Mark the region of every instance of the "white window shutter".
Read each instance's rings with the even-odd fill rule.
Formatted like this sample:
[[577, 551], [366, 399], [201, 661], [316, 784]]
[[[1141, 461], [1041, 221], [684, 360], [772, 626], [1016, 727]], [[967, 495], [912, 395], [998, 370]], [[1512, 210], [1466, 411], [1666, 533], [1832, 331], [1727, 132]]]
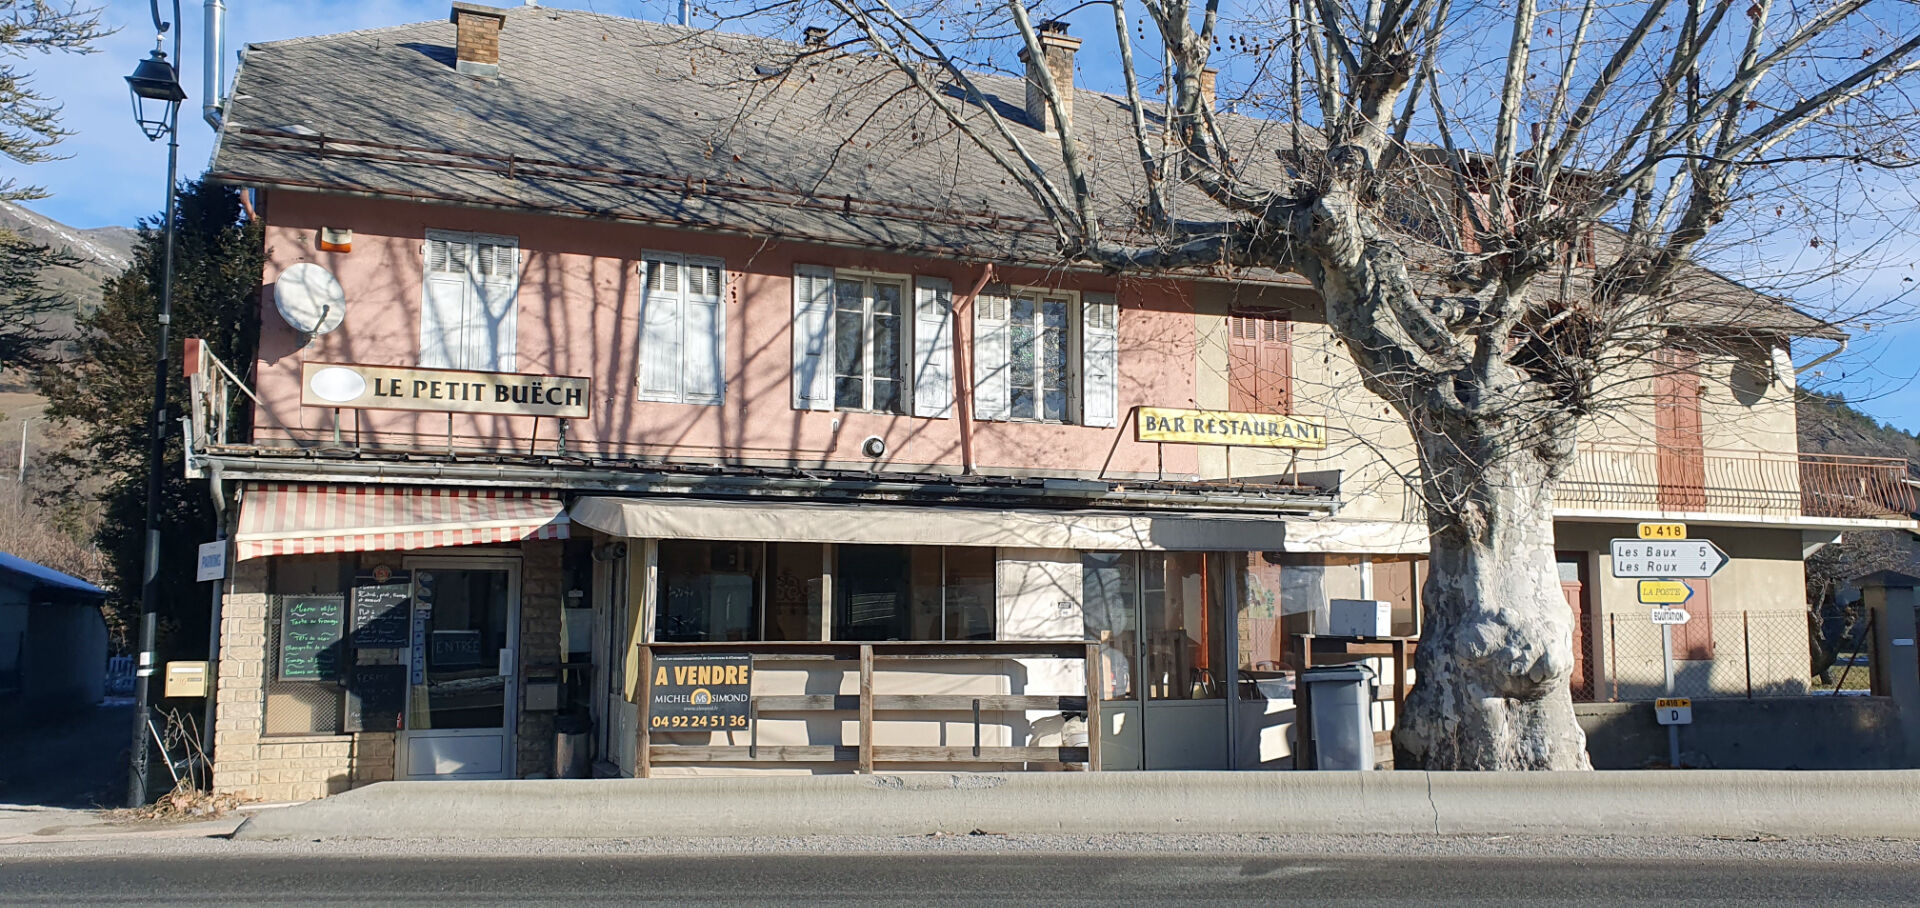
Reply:
[[1118, 334], [1117, 330], [1118, 308], [1114, 295], [1102, 293], [1087, 293], [1083, 295], [1081, 334], [1082, 340], [1082, 392], [1081, 403], [1082, 423], [1088, 426], [1113, 427], [1118, 424]]
[[832, 381], [833, 352], [831, 331], [834, 293], [833, 269], [826, 266], [796, 264], [793, 286], [793, 407], [804, 410], [831, 410], [833, 406]]
[[643, 252], [642, 275], [640, 363], [637, 377], [641, 399], [665, 402], [679, 402], [682, 398], [681, 376], [684, 370], [682, 343], [684, 270], [682, 257], [676, 254]]
[[481, 371], [516, 372], [517, 322], [517, 294], [519, 283], [519, 251], [516, 239], [504, 237], [479, 237], [469, 266], [474, 294], [465, 337], [468, 351], [466, 368]]
[[424, 290], [421, 321], [419, 365], [424, 368], [465, 368], [465, 344], [462, 330], [469, 287], [466, 266], [469, 248], [464, 241], [443, 237], [429, 237], [424, 246]]
[[719, 260], [688, 257], [684, 268], [683, 327], [681, 349], [684, 363], [683, 398], [688, 404], [720, 405], [724, 397], [724, 303], [725, 269]]
[[914, 359], [913, 364], [913, 414], [919, 417], [950, 418], [953, 406], [953, 369], [954, 357], [951, 282], [945, 279], [929, 277], [915, 277]]
[[975, 366], [974, 415], [977, 420], [1006, 420], [1010, 418], [1009, 375], [1010, 329], [1008, 320], [1010, 299], [1002, 293], [987, 292], [979, 295], [974, 304], [974, 362]]

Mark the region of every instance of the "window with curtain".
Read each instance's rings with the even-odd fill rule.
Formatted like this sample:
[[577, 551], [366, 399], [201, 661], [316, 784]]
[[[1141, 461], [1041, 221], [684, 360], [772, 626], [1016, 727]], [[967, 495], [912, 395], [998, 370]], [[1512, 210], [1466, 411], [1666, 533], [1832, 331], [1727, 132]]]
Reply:
[[904, 284], [899, 280], [866, 279], [837, 275], [834, 280], [834, 409], [904, 413], [902, 355], [904, 332], [903, 308]]

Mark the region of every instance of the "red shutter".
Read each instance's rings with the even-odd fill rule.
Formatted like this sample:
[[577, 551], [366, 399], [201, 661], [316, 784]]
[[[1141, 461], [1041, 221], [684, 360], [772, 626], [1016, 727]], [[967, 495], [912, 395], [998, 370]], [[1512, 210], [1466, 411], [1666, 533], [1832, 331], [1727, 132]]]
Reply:
[[1663, 510], [1699, 511], [1705, 508], [1705, 472], [1701, 414], [1701, 383], [1698, 373], [1699, 355], [1692, 351], [1665, 348], [1656, 355], [1654, 383], [1656, 463], [1659, 507]]
[[1278, 317], [1265, 314], [1236, 314], [1229, 317], [1229, 409], [1243, 412], [1286, 413], [1291, 411], [1291, 383], [1290, 324]]

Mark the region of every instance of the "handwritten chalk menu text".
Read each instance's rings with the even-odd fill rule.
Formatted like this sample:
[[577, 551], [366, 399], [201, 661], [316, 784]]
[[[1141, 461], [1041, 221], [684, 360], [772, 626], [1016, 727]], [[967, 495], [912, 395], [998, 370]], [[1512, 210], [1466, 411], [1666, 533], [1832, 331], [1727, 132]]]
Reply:
[[411, 587], [409, 573], [397, 572], [380, 582], [371, 574], [364, 574], [357, 577], [353, 593], [352, 641], [355, 648], [403, 648], [409, 645], [409, 610]]
[[663, 730], [746, 730], [749, 726], [748, 709], [751, 689], [752, 657], [746, 654], [657, 655], [653, 660], [649, 728]]
[[343, 593], [281, 596], [282, 620], [279, 653], [279, 679], [285, 681], [339, 681], [342, 662], [343, 634], [346, 603]]

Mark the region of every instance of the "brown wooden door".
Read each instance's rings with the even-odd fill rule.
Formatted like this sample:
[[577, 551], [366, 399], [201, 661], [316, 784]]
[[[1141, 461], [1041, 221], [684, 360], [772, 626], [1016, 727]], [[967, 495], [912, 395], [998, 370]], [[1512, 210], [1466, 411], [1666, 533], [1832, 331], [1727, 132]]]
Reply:
[[1705, 467], [1700, 405], [1701, 391], [1698, 353], [1670, 348], [1661, 350], [1656, 358], [1654, 385], [1655, 411], [1655, 442], [1657, 449], [1658, 506], [1664, 510], [1698, 511], [1705, 508]]
[[1687, 624], [1674, 626], [1673, 633], [1674, 659], [1679, 660], [1706, 661], [1714, 658], [1712, 608], [1710, 581], [1703, 579], [1691, 579], [1684, 581], [1695, 591], [1684, 607], [1691, 615]]
[[1562, 593], [1573, 615], [1572, 646], [1575, 661], [1569, 686], [1576, 701], [1593, 700], [1592, 654], [1590, 644], [1591, 607], [1586, 584], [1586, 554], [1582, 552], [1557, 552], [1557, 565]]

